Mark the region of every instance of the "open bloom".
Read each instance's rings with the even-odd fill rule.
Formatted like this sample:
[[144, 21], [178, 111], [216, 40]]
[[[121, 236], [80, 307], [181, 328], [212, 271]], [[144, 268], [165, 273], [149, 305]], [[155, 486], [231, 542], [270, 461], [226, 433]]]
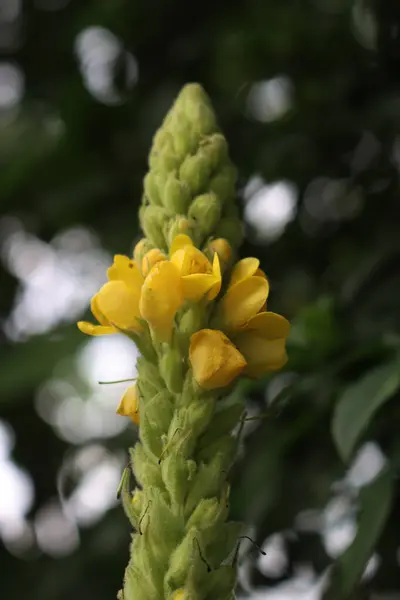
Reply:
[[251, 376], [256, 377], [281, 368], [288, 360], [285, 347], [290, 328], [289, 322], [281, 315], [265, 310], [269, 291], [269, 285], [264, 273], [260, 270], [258, 259], [249, 257], [238, 262], [233, 270], [227, 291], [221, 300], [220, 309], [220, 315], [223, 330], [227, 332], [230, 338], [243, 355], [247, 362], [246, 373]]
[[194, 246], [190, 237], [184, 234], [181, 234], [175, 237], [170, 250], [171, 261], [178, 269], [180, 275], [183, 292], [185, 298], [194, 302], [198, 301], [203, 298], [209, 301], [214, 300], [218, 294], [221, 288], [221, 274], [219, 258], [217, 252], [214, 253], [213, 263], [211, 264], [207, 257], [197, 248]]
[[174, 317], [184, 300], [181, 289], [179, 272], [171, 262], [166, 260], [158, 260], [150, 270], [146, 278], [143, 277], [136, 263], [126, 256], [116, 255], [112, 266], [108, 269], [107, 274], [109, 280], [92, 299], [91, 304], [92, 313], [98, 321], [99, 325], [86, 322], [79, 322], [78, 326], [81, 331], [90, 335], [101, 335], [122, 332], [140, 333], [143, 328], [141, 324], [142, 319], [147, 320], [150, 326], [159, 334], [162, 339], [168, 340], [172, 330]]
[[242, 372], [252, 377], [258, 377], [268, 372], [280, 369], [287, 362], [286, 341], [290, 327], [289, 323], [283, 316], [266, 310], [266, 302], [269, 291], [269, 286], [265, 275], [259, 267], [258, 259], [249, 257], [238, 262], [233, 270], [227, 291], [221, 300], [218, 310], [218, 324], [227, 335], [216, 329], [202, 330], [192, 335], [189, 354], [194, 377], [199, 384], [207, 390], [225, 386], [232, 382], [234, 378]]
[[204, 329], [194, 333], [191, 337], [191, 341], [189, 355], [194, 377], [198, 384], [205, 389], [214, 389], [224, 387], [228, 385], [242, 372], [246, 365], [246, 361], [243, 356], [224, 333], [218, 330]]

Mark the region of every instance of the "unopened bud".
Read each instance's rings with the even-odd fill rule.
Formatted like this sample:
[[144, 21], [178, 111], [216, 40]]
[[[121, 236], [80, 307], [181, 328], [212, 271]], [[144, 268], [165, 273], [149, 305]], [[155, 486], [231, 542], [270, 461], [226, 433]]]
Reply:
[[201, 151], [206, 154], [212, 171], [216, 170], [220, 164], [227, 160], [228, 156], [228, 148], [227, 143], [224, 137], [221, 133], [215, 133], [203, 139], [200, 145]]
[[142, 227], [147, 237], [153, 245], [161, 249], [165, 248], [166, 244], [165, 238], [163, 232], [164, 225], [168, 220], [168, 216], [165, 209], [163, 207], [155, 206], [142, 206], [139, 212]]
[[204, 236], [210, 235], [213, 232], [219, 221], [221, 216], [221, 203], [214, 193], [207, 194], [204, 194], [197, 196], [190, 206], [188, 214], [189, 217], [196, 221], [198, 227], [200, 227]]
[[129, 416], [135, 424], [139, 424], [140, 420], [139, 413], [139, 399], [137, 390], [136, 385], [130, 385], [127, 389], [122, 397], [120, 402], [117, 408], [117, 414], [124, 416]]
[[180, 352], [170, 347], [162, 357], [159, 364], [161, 374], [167, 386], [168, 390], [172, 393], [179, 393], [182, 389], [183, 384], [182, 363], [182, 358]]
[[222, 238], [218, 238], [210, 241], [208, 245], [208, 249], [212, 256], [216, 252], [218, 255], [222, 266], [226, 265], [231, 261], [232, 257], [232, 249], [229, 243], [226, 239]]
[[149, 171], [144, 179], [144, 193], [151, 205], [157, 205], [161, 206], [162, 202], [160, 197], [156, 179], [153, 172]]
[[136, 245], [134, 249], [134, 254], [133, 252], [134, 259], [138, 267], [141, 268], [142, 260], [145, 254], [150, 251], [153, 247], [153, 246], [150, 241], [146, 238], [142, 238]]
[[182, 216], [178, 216], [172, 219], [171, 219], [167, 227], [166, 237], [170, 246], [177, 235], [181, 234], [185, 234], [191, 236], [193, 229], [195, 225], [194, 221]]
[[210, 166], [207, 157], [204, 153], [200, 152], [194, 156], [190, 156], [185, 159], [180, 167], [179, 174], [179, 179], [188, 185], [192, 197], [194, 196], [206, 188], [210, 172]]
[[144, 277], [146, 277], [149, 272], [153, 266], [157, 263], [161, 261], [166, 260], [166, 255], [158, 248], [154, 248], [146, 253], [142, 260], [141, 266], [141, 270]]
[[163, 201], [164, 206], [171, 212], [178, 215], [181, 214], [186, 214], [191, 198], [189, 188], [186, 184], [181, 182], [175, 177], [174, 173], [170, 173], [162, 193]]
[[225, 166], [211, 179], [209, 187], [210, 191], [214, 192], [218, 197], [223, 204], [233, 200], [235, 197], [236, 173], [236, 169], [231, 165], [229, 164]]

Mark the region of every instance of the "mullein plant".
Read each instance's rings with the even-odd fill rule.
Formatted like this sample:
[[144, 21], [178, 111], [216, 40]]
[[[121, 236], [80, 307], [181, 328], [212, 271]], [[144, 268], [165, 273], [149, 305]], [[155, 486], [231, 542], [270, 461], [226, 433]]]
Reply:
[[[137, 362], [137, 382], [127, 388], [117, 409], [118, 414], [130, 417], [139, 429], [139, 440], [130, 451], [130, 466], [124, 472], [120, 490], [125, 511], [134, 529], [129, 560], [119, 598], [123, 600], [233, 600], [236, 577], [236, 548], [243, 532], [241, 523], [227, 521], [229, 509], [229, 474], [238, 444], [238, 431], [244, 418], [244, 405], [229, 394], [240, 377], [258, 377], [281, 368], [287, 360], [285, 345], [290, 326], [286, 318], [267, 310], [268, 281], [256, 258], [248, 257], [236, 262], [236, 253], [242, 239], [242, 226], [235, 203], [236, 171], [229, 158], [226, 140], [219, 130], [210, 101], [199, 85], [191, 84], [184, 87], [154, 138], [139, 216], [144, 236], [136, 245], [133, 256], [116, 255], [107, 273], [108, 281], [91, 300], [91, 310], [98, 323], [78, 322], [79, 329], [88, 335], [125, 334], [136, 344], [141, 354]], [[132, 491], [131, 470], [138, 486]]]

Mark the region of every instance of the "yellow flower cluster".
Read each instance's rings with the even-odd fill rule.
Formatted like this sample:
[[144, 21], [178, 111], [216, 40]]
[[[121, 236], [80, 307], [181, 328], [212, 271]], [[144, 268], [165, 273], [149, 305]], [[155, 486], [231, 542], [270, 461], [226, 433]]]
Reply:
[[[91, 310], [100, 325], [83, 322], [77, 323], [80, 330], [89, 335], [100, 335], [121, 332], [141, 334], [145, 320], [158, 340], [169, 343], [177, 312], [186, 303], [209, 303], [217, 299], [222, 287], [221, 262], [224, 267], [231, 258], [231, 250], [227, 241], [222, 239], [212, 241], [207, 249], [213, 256], [212, 263], [206, 255], [194, 246], [191, 238], [184, 234], [179, 234], [172, 242], [169, 258], [158, 249], [150, 249], [140, 261], [139, 246], [135, 251], [135, 260], [121, 255], [115, 255], [113, 264], [107, 271], [108, 281], [91, 300]], [[265, 310], [269, 287], [266, 277], [259, 267], [259, 261], [255, 258], [244, 258], [234, 266], [230, 280], [222, 297], [218, 298], [211, 323], [216, 326], [211, 329], [202, 329], [194, 333], [190, 338], [189, 359], [195, 381], [205, 389], [214, 389], [228, 386], [241, 372], [253, 378], [281, 368], [287, 360], [285, 345], [289, 330], [289, 323], [283, 316]], [[122, 400], [118, 411], [138, 421], [137, 396], [135, 386], [130, 387]]]

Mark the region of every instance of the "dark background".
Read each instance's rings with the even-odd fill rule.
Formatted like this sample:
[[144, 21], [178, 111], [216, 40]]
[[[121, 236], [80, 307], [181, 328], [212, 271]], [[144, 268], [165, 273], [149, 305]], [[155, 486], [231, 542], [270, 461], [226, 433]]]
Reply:
[[129, 445], [135, 442], [136, 430], [114, 413], [122, 387], [98, 385], [98, 381], [134, 376], [135, 348], [122, 339], [90, 340], [78, 332], [74, 323], [86, 313], [89, 298], [102, 282], [113, 253], [129, 253], [139, 236], [137, 214], [152, 136], [182, 85], [199, 81], [210, 95], [240, 174], [238, 194], [247, 225], [242, 254], [259, 256], [271, 282], [271, 307], [293, 321], [286, 372], [256, 384], [243, 384], [237, 392], [245, 396], [250, 415], [266, 414], [264, 419], [247, 422], [242, 450], [233, 475], [232, 518], [246, 520], [249, 535], [268, 551], [263, 560], [250, 542], [242, 542], [239, 594], [275, 600], [315, 600], [330, 572], [332, 585], [325, 598], [400, 599], [400, 535], [397, 479], [400, 456], [399, 435], [400, 261], [399, 222], [400, 114], [400, 10], [395, 3], [340, 0], [226, 0], [191, 3], [175, 0], [34, 0], [30, 2], [0, 1], [0, 279], [0, 597], [9, 600], [28, 598], [44, 600], [107, 600], [116, 596], [128, 556], [129, 526], [114, 496]]

